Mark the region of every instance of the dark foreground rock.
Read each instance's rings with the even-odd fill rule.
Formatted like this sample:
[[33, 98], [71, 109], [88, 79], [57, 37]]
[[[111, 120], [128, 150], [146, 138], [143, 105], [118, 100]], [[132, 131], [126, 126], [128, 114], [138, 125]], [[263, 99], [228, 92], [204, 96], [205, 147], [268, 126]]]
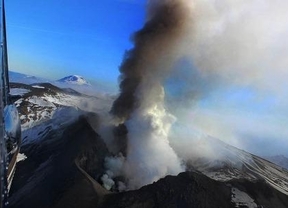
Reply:
[[161, 208], [194, 207], [203, 207], [215, 208], [219, 207], [224, 208], [234, 207], [231, 202], [230, 188], [222, 183], [212, 180], [200, 173], [191, 172], [180, 173], [178, 176], [168, 176], [152, 184], [135, 191], [130, 191], [123, 193], [106, 196], [105, 202], [102, 207], [110, 208], [115, 207], [124, 208], [137, 208], [135, 207], [144, 208], [157, 207]]
[[[83, 167], [87, 173], [93, 174], [94, 177], [98, 177], [104, 173], [104, 158], [108, 155], [108, 151], [104, 143], [99, 136], [90, 126], [85, 118], [81, 117], [73, 124], [67, 127], [62, 127], [56, 130], [51, 130], [38, 142], [28, 144], [22, 147], [22, 151], [27, 155], [27, 159], [18, 165], [10, 195], [10, 208], [32, 208], [57, 207], [59, 203], [64, 207], [82, 207], [81, 203], [85, 207], [90, 207], [89, 204], [94, 204], [93, 200], [97, 200], [97, 194], [96, 194], [90, 180], [80, 171], [78, 167]], [[105, 189], [101, 190], [105, 193]]]

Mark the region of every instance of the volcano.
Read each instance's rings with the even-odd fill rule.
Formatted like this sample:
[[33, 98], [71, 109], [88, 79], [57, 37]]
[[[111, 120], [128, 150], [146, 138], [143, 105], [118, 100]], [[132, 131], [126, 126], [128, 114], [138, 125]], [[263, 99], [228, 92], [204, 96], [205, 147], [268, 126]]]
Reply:
[[199, 158], [188, 162], [188, 170], [176, 176], [167, 176], [154, 183], [133, 191], [119, 192], [109, 192], [102, 187], [100, 177], [105, 173], [104, 162], [106, 157], [111, 155], [102, 139], [92, 128], [88, 120], [95, 115], [87, 114], [78, 117], [73, 123], [54, 129], [50, 126], [52, 121], [45, 123], [46, 130], [38, 132], [38, 139], [34, 142], [23, 145], [22, 151], [27, 157], [26, 161], [19, 162], [10, 195], [10, 207], [81, 207], [85, 208], [92, 207], [179, 207], [238, 207], [283, 207], [288, 207], [288, 171], [261, 158], [218, 141], [210, 138], [210, 142], [217, 143], [223, 150], [223, 154], [229, 155], [235, 152], [234, 160], [216, 160], [204, 158]]
[[[185, 161], [186, 170], [178, 175], [164, 177], [159, 180], [135, 190], [128, 190], [120, 192], [115, 188], [108, 192], [103, 186], [101, 178], [106, 171], [105, 158], [113, 156], [97, 129], [101, 121], [98, 114], [76, 108], [62, 101], [62, 105], [56, 105], [50, 118], [37, 120], [37, 125], [27, 126], [23, 133], [23, 144], [20, 151], [27, 156], [26, 160], [19, 162], [11, 189], [9, 201], [11, 208], [21, 207], [25, 208], [36, 207], [54, 208], [67, 207], [99, 208], [120, 207], [184, 207], [216, 207], [254, 207], [272, 207], [282, 208], [288, 207], [288, 174], [287, 170], [262, 158], [231, 146], [215, 138], [207, 137], [198, 142], [197, 146], [213, 146], [219, 154], [210, 157], [203, 155], [197, 155]], [[22, 101], [32, 96], [42, 96], [41, 91], [46, 90], [61, 93], [67, 100], [69, 96], [80, 97], [83, 101], [83, 95], [59, 89], [50, 85], [33, 84], [33, 86], [15, 84], [14, 87], [20, 92], [21, 87], [29, 91], [24, 94], [21, 103], [17, 106], [24, 112], [25, 107], [30, 109], [29, 104]], [[50, 105], [43, 105], [41, 110], [50, 109]], [[99, 98], [94, 102], [106, 103]], [[52, 103], [57, 101], [55, 94]], [[38, 108], [43, 102], [37, 102]], [[25, 118], [21, 117], [24, 125]]]
[[71, 76], [67, 76], [58, 80], [57, 81], [57, 82], [69, 84], [82, 85], [92, 85], [81, 76], [77, 75], [69, 75]]

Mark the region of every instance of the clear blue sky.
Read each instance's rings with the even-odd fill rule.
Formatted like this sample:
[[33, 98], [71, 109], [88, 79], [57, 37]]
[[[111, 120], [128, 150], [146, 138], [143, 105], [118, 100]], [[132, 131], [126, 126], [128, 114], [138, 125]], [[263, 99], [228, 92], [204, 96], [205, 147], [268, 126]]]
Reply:
[[132, 47], [131, 43], [129, 39], [131, 34], [142, 26], [145, 18], [145, 0], [107, 0], [103, 1], [93, 0], [52, 0], [46, 1], [26, 0], [24, 1], [6, 1], [7, 30], [8, 40], [10, 70], [52, 79], [58, 79], [64, 76], [74, 74], [78, 74], [83, 76], [90, 81], [95, 80], [117, 84], [118, 68], [121, 63], [124, 51]]

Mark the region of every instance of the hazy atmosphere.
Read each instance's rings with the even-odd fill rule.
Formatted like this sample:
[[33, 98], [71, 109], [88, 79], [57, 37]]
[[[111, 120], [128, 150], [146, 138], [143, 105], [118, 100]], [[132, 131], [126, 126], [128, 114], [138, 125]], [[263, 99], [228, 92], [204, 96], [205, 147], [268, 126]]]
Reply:
[[[127, 158], [127, 167], [139, 162], [133, 159], [147, 154], [145, 147], [152, 151], [147, 159], [151, 161], [152, 154], [163, 155], [167, 167], [158, 171], [163, 175], [183, 170], [177, 155], [177, 149], [191, 146], [190, 140], [208, 136], [215, 137], [235, 146], [259, 155], [269, 155], [282, 154], [287, 156], [288, 142], [288, 94], [287, 89], [288, 69], [288, 28], [288, 2], [281, 0], [165, 0], [136, 1], [130, 0], [84, 1], [69, 0], [29, 1], [6, 1], [7, 31], [10, 70], [54, 80], [73, 74], [81, 75], [93, 84], [100, 84], [112, 90], [115, 94], [120, 93], [113, 106], [111, 113], [118, 123], [126, 123], [132, 139], [129, 145], [142, 148], [144, 154], [138, 149], [133, 148]], [[152, 138], [146, 144], [142, 144], [143, 138]], [[131, 177], [142, 170], [136, 168]], [[137, 178], [133, 178], [134, 182], [131, 186], [137, 184]], [[154, 138], [158, 145], [154, 145]], [[169, 140], [174, 148], [170, 147]]]

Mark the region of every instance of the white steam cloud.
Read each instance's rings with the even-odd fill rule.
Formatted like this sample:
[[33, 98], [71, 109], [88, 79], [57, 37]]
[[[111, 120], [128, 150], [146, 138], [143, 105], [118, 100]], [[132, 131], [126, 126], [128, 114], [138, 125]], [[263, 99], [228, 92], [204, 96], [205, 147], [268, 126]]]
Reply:
[[[193, 83], [197, 83], [196, 92], [200, 96], [196, 103], [204, 98], [211, 105], [207, 107], [197, 105], [188, 110], [190, 125], [201, 130], [207, 134], [215, 136], [241, 148], [252, 150], [251, 146], [261, 146], [262, 150], [253, 151], [259, 154], [269, 154], [278, 151], [263, 147], [262, 142], [272, 147], [278, 142], [287, 147], [287, 142], [283, 142], [283, 138], [288, 137], [286, 133], [288, 94], [287, 88], [288, 72], [288, 42], [287, 38], [288, 34], [288, 2], [279, 0], [193, 0], [187, 2], [193, 9], [191, 23], [187, 29], [185, 38], [182, 38], [183, 46], [181, 51], [192, 64], [194, 68], [200, 75], [190, 79], [190, 87], [194, 89]], [[234, 88], [249, 90], [253, 92], [252, 98], [248, 101], [243, 101], [239, 98], [233, 102], [223, 95], [226, 91], [226, 96], [236, 95], [226, 90]], [[243, 137], [248, 137], [252, 141], [245, 145]], [[257, 142], [253, 143], [253, 137], [263, 138]], [[202, 83], [198, 84], [200, 76]], [[178, 120], [182, 118], [177, 115]]]
[[191, 25], [187, 28], [186, 35], [187, 39], [184, 38], [184, 52], [193, 62], [201, 73], [208, 76], [212, 79], [223, 79], [223, 83], [230, 84], [252, 85], [257, 88], [274, 91], [272, 93], [277, 93], [285, 87], [288, 74], [287, 65], [288, 67], [288, 42], [287, 38], [288, 32], [287, 28], [288, 24], [287, 17], [288, 2], [279, 0], [274, 1], [270, 0], [193, 0], [186, 3], [193, 6]]
[[[169, 174], [172, 175], [178, 174], [185, 169], [181, 166], [181, 162], [175, 152], [171, 147], [168, 139], [171, 126], [175, 121], [175, 117], [168, 113], [165, 109], [163, 104], [164, 92], [160, 86], [157, 88], [153, 88], [158, 95], [158, 102], [151, 102], [150, 105], [138, 109], [132, 114], [131, 119], [126, 122], [127, 127], [129, 131], [128, 136], [128, 144], [127, 159], [124, 168], [125, 174], [129, 179], [129, 188], [134, 189], [158, 180], [162, 177]], [[157, 89], [162, 91], [158, 92], [157, 93]]]

